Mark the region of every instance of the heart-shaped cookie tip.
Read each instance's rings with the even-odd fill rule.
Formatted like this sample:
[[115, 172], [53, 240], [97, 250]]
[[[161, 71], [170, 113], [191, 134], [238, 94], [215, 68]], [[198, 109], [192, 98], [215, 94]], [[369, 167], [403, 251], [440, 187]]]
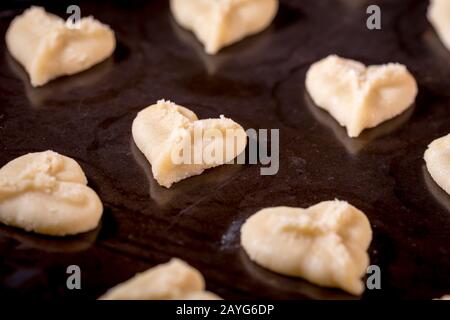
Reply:
[[346, 127], [348, 136], [357, 138], [364, 129], [373, 127], [402, 113], [414, 103], [418, 90], [417, 84], [414, 78], [403, 65], [390, 63], [385, 65], [367, 67], [357, 61], [345, 59], [332, 55], [311, 66], [307, 73], [306, 80], [306, 87], [309, 94], [317, 106], [326, 110], [338, 121], [340, 125]]
[[57, 236], [72, 235], [88, 231], [96, 228], [102, 215], [103, 207], [99, 198], [95, 192], [87, 186], [87, 180], [79, 164], [72, 159], [51, 151], [36, 153], [30, 153], [13, 160], [0, 169], [0, 222], [8, 225], [43, 234]]
[[430, 23], [431, 23], [442, 42], [449, 51], [450, 49], [450, 0], [431, 0], [431, 2], [428, 11], [428, 19]]
[[372, 238], [372, 233], [369, 221], [363, 213], [346, 202], [337, 200], [322, 202], [307, 209], [284, 207], [267, 208], [259, 211], [248, 219], [241, 228], [241, 244], [251, 260], [264, 267], [278, 273], [290, 276], [301, 277], [313, 283], [323, 286], [340, 288], [358, 296], [365, 289], [361, 278], [365, 273], [369, 263], [367, 251]]
[[203, 277], [200, 272], [181, 260], [175, 258], [167, 263], [159, 265], [144, 272], [136, 275], [132, 278], [112, 288], [106, 293], [98, 299], [102, 300], [217, 300], [221, 298], [212, 293], [205, 291], [205, 282]]
[[31, 83], [35, 87], [44, 85], [51, 80], [61, 76], [74, 74], [83, 71], [104, 60], [112, 54], [116, 45], [114, 33], [108, 26], [90, 17], [82, 18], [76, 26], [70, 28], [61, 17], [48, 13], [42, 7], [31, 7], [11, 22], [6, 34], [6, 43], [9, 51], [14, 58], [23, 65], [30, 77]]
[[191, 111], [170, 101], [160, 100], [155, 104], [139, 112], [132, 125], [132, 132], [134, 140], [137, 146], [151, 164], [153, 176], [161, 186], [169, 188], [174, 183], [189, 177], [200, 174], [206, 169], [229, 163], [245, 150], [247, 139], [246, 133], [242, 127], [232, 120], [222, 116], [217, 119], [198, 120], [197, 116]]
[[276, 15], [279, 5], [277, 0], [222, 0], [218, 1], [214, 0], [170, 0], [172, 14], [179, 25], [189, 30], [191, 30], [205, 47], [205, 51], [209, 54], [215, 54], [222, 48], [237, 42], [246, 37], [257, 33], [263, 30], [269, 26]]
[[427, 169], [433, 179], [446, 193], [450, 195], [450, 133], [448, 135], [435, 140], [429, 145], [424, 155], [425, 160]]

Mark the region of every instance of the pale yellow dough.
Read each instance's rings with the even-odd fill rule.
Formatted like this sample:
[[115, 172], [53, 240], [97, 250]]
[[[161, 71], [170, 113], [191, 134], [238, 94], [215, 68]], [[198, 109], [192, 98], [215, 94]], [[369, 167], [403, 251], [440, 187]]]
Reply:
[[[151, 164], [153, 176], [162, 187], [170, 188], [172, 184], [189, 177], [200, 174], [206, 169], [224, 164], [232, 160], [245, 150], [247, 139], [246, 133], [241, 126], [232, 120], [222, 116], [217, 119], [198, 120], [197, 116], [191, 111], [170, 101], [160, 100], [154, 105], [150, 106], [139, 112], [132, 125], [132, 135], [137, 146]], [[223, 157], [215, 161], [205, 161], [207, 157], [200, 157], [200, 162], [194, 162], [198, 155], [206, 155], [211, 145], [207, 139], [194, 139], [194, 133], [199, 132], [204, 136], [213, 130], [221, 133], [223, 139], [223, 147], [234, 145], [223, 151]], [[174, 161], [175, 150], [179, 150], [187, 144], [191, 145], [193, 154], [191, 163], [178, 163]]]
[[63, 19], [55, 15], [48, 13], [41, 7], [31, 7], [11, 22], [6, 34], [6, 43], [9, 51], [14, 58], [23, 65], [30, 77], [31, 83], [34, 87], [41, 86], [58, 77], [77, 73], [87, 69], [111, 56], [115, 48], [116, 44], [114, 33], [107, 25], [103, 24], [91, 17], [81, 18], [79, 28], [70, 28]]
[[0, 223], [47, 235], [58, 236], [71, 235], [89, 231], [97, 227], [103, 211], [103, 206], [98, 196], [91, 188], [87, 187], [87, 180], [81, 167], [72, 159], [51, 151], [36, 153], [30, 153], [13, 160], [0, 169]]
[[370, 224], [364, 213], [344, 201], [335, 200], [322, 202], [306, 209], [286, 207], [274, 207], [261, 210], [249, 218], [241, 228], [241, 242], [242, 246], [252, 261], [272, 271], [289, 276], [301, 277], [320, 286], [340, 288], [355, 295], [361, 294], [364, 290], [364, 285], [361, 279], [366, 272], [369, 262], [367, 251], [372, 238], [372, 232]]
[[220, 300], [218, 296], [205, 290], [205, 282], [203, 277], [200, 272], [181, 260], [174, 258], [168, 263], [159, 265], [144, 272], [136, 275], [132, 278], [110, 289], [102, 296], [98, 299], [105, 300]]
[[334, 54], [313, 64], [307, 72], [306, 81], [306, 89], [317, 106], [326, 110], [338, 121], [341, 126], [346, 126], [348, 137], [358, 137], [364, 129], [374, 127], [402, 113], [414, 103], [418, 90], [417, 84], [414, 78], [403, 65], [390, 63], [385, 65], [367, 67], [357, 61], [340, 58]]
[[427, 169], [433, 179], [446, 193], [450, 195], [450, 133], [448, 135], [435, 140], [429, 145], [424, 155], [425, 160]]
[[443, 44], [450, 50], [450, 0], [431, 0], [431, 2], [428, 11], [428, 19], [436, 31]]
[[187, 29], [192, 31], [205, 47], [205, 51], [209, 54], [216, 54], [219, 50], [248, 36], [259, 32], [267, 28], [275, 17], [278, 10], [278, 0], [171, 0], [170, 2], [173, 15], [178, 24]]

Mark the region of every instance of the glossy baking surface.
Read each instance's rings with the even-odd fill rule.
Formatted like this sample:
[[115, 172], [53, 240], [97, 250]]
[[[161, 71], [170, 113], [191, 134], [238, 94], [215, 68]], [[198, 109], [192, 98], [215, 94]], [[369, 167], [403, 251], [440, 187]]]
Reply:
[[[450, 198], [427, 175], [422, 157], [427, 145], [433, 140], [450, 132], [450, 54], [439, 41], [425, 17], [427, 1], [412, 0], [378, 1], [382, 9], [382, 31], [369, 31], [365, 26], [367, 1], [283, 0], [277, 18], [268, 30], [222, 51], [216, 56], [207, 56], [193, 36], [176, 25], [169, 14], [167, 0], [81, 3], [82, 16], [92, 14], [115, 30], [119, 42], [114, 56], [91, 70], [69, 78], [62, 78], [36, 90], [32, 88], [24, 71], [8, 54], [3, 39], [0, 43], [0, 166], [25, 153], [52, 149], [77, 160], [85, 171], [91, 187], [97, 191], [105, 206], [101, 227], [91, 233], [64, 239], [43, 237], [0, 225], [0, 296], [48, 299], [95, 299], [107, 289], [141, 271], [175, 257], [185, 260], [204, 273], [208, 289], [227, 299], [253, 298], [302, 299], [355, 298], [341, 291], [321, 288], [301, 280], [275, 275], [250, 262], [239, 246], [239, 229], [245, 219], [263, 207], [283, 205], [306, 207], [321, 201], [337, 198], [348, 201], [366, 213], [372, 224], [374, 239], [369, 250], [372, 264], [380, 265], [382, 273], [382, 290], [366, 291], [362, 299], [397, 298], [434, 298], [450, 292]], [[280, 170], [276, 176], [259, 176], [259, 165], [223, 166], [177, 184], [168, 190], [157, 185], [151, 175], [150, 166], [131, 140], [131, 124], [137, 112], [161, 98], [170, 99], [193, 110], [201, 118], [226, 115], [247, 128], [280, 128]], [[330, 116], [313, 105], [304, 88], [305, 73], [311, 63], [331, 53], [373, 64], [397, 61], [406, 64], [419, 83], [420, 93], [414, 108], [377, 128], [364, 132], [358, 139], [350, 139]], [[12, 18], [32, 3], [21, 1], [0, 4], [0, 33], [3, 37]], [[82, 273], [82, 290], [66, 289], [66, 268], [73, 263], [79, 265]], [[65, 16], [66, 6], [46, 1], [47, 10]]]

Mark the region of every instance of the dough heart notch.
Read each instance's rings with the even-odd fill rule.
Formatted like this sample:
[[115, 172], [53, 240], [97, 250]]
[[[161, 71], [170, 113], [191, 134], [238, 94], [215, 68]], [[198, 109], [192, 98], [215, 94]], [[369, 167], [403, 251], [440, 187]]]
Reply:
[[410, 107], [414, 103], [418, 90], [417, 83], [405, 66], [392, 63], [384, 65], [367, 67], [359, 62], [332, 55], [313, 64], [307, 72], [306, 81], [306, 89], [317, 106], [326, 110], [338, 121], [341, 126], [346, 126], [348, 137], [358, 137], [364, 129], [371, 128], [400, 114]]
[[428, 20], [433, 26], [442, 42], [449, 51], [450, 49], [450, 0], [432, 0], [428, 10]]
[[23, 65], [30, 77], [32, 87], [42, 86], [51, 80], [61, 76], [74, 74], [83, 71], [104, 60], [112, 54], [116, 45], [114, 33], [107, 25], [103, 24], [91, 17], [82, 18], [77, 25], [69, 26], [61, 17], [48, 13], [42, 7], [31, 7], [11, 22], [6, 34], [6, 43], [9, 51], [14, 58]]
[[198, 120], [197, 116], [188, 109], [165, 100], [160, 100], [154, 105], [150, 106], [139, 112], [132, 125], [132, 135], [137, 146], [151, 164], [153, 176], [160, 185], [170, 189], [172, 184], [189, 177], [201, 174], [204, 170], [230, 162], [245, 150], [247, 142], [247, 135], [243, 128], [232, 120], [222, 116], [217, 119]]
[[344, 201], [335, 200], [322, 202], [307, 209], [284, 207], [267, 208], [259, 211], [248, 219], [241, 228], [241, 243], [251, 260], [268, 269], [278, 273], [290, 276], [301, 277], [311, 282], [322, 286], [340, 288], [353, 294], [358, 295], [364, 291], [364, 285], [361, 279], [366, 272], [369, 262], [367, 251], [372, 238], [372, 231], [368, 220], [364, 213]]
[[427, 169], [433, 179], [446, 193], [450, 195], [450, 133], [448, 135], [435, 140], [429, 145], [424, 155], [425, 160]]
[[89, 231], [97, 227], [103, 211], [102, 203], [96, 193], [87, 186], [87, 180], [81, 167], [72, 159], [51, 151], [36, 153], [30, 153], [11, 161], [0, 169], [0, 222], [12, 226], [42, 234], [56, 236], [72, 235]]
[[269, 26], [276, 15], [279, 5], [277, 0], [171, 0], [170, 3], [173, 15], [178, 24], [187, 29], [192, 31], [205, 47], [205, 51], [209, 54], [215, 54], [222, 48], [236, 42], [250, 35], [256, 34]]
[[220, 300], [218, 296], [205, 290], [205, 282], [203, 277], [200, 272], [181, 260], [175, 258], [167, 263], [159, 265], [144, 272], [136, 275], [132, 278], [112, 288], [99, 298], [101, 300]]

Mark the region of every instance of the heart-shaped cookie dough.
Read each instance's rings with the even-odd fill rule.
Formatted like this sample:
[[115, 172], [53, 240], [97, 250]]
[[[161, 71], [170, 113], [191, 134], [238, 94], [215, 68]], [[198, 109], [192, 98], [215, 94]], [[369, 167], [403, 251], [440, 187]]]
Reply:
[[306, 80], [306, 87], [311, 97], [316, 105], [328, 111], [341, 125], [347, 127], [347, 134], [351, 137], [357, 137], [364, 129], [373, 127], [402, 113], [414, 103], [418, 90], [417, 84], [414, 78], [402, 64], [391, 64], [367, 67], [357, 61], [345, 59], [332, 55], [311, 66], [307, 73]]
[[[218, 119], [211, 119], [199, 120], [192, 111], [168, 101], [161, 100], [157, 103], [139, 112], [132, 125], [133, 138], [137, 146], [151, 164], [153, 176], [161, 186], [168, 188], [174, 183], [186, 178], [200, 174], [206, 169], [218, 166], [231, 161], [244, 151], [247, 143], [247, 135], [243, 128], [232, 120], [222, 116]], [[187, 157], [182, 159], [177, 157], [183, 152]], [[212, 157], [206, 157], [212, 154], [217, 155]], [[216, 136], [211, 140], [211, 134]]]
[[425, 160], [427, 169], [433, 179], [446, 193], [450, 195], [450, 133], [448, 135], [435, 140], [429, 145], [424, 155]]
[[9, 51], [14, 58], [23, 65], [29, 75], [33, 86], [41, 86], [53, 79], [61, 76], [74, 74], [83, 71], [104, 60], [112, 54], [116, 45], [114, 33], [108, 26], [99, 22], [91, 17], [87, 17], [80, 20], [78, 25], [74, 27], [67, 25], [64, 20], [57, 16], [46, 12], [42, 7], [31, 7], [11, 22], [6, 34], [6, 43]]
[[112, 288], [98, 299], [105, 300], [217, 300], [221, 298], [205, 290], [205, 282], [203, 277], [200, 272], [181, 260], [175, 258], [167, 263], [159, 265], [144, 272], [136, 275], [132, 278]]
[[13, 160], [0, 169], [0, 222], [8, 225], [43, 234], [57, 236], [71, 235], [89, 231], [97, 227], [103, 211], [102, 203], [96, 193], [87, 186], [87, 180], [79, 164], [72, 159], [51, 151], [36, 153], [30, 153]]
[[307, 209], [284, 207], [267, 208], [259, 211], [248, 219], [241, 228], [241, 244], [251, 259], [260, 265], [275, 272], [290, 276], [301, 277], [313, 283], [323, 286], [340, 288], [356, 295], [361, 294], [365, 288], [360, 278], [365, 274], [369, 261], [367, 250], [373, 237], [369, 221], [363, 213], [346, 202], [336, 200], [322, 202]]
[[171, 9], [174, 17], [178, 24], [187, 29], [193, 31], [197, 38], [202, 42], [205, 47], [205, 51], [209, 54], [215, 54], [222, 48], [238, 41], [248, 36], [259, 32], [268, 27], [276, 15], [278, 8], [278, 0], [171, 0]]
[[428, 19], [433, 26], [442, 42], [446, 47], [446, 48], [450, 50], [450, 0], [431, 0], [431, 2], [428, 11]]

